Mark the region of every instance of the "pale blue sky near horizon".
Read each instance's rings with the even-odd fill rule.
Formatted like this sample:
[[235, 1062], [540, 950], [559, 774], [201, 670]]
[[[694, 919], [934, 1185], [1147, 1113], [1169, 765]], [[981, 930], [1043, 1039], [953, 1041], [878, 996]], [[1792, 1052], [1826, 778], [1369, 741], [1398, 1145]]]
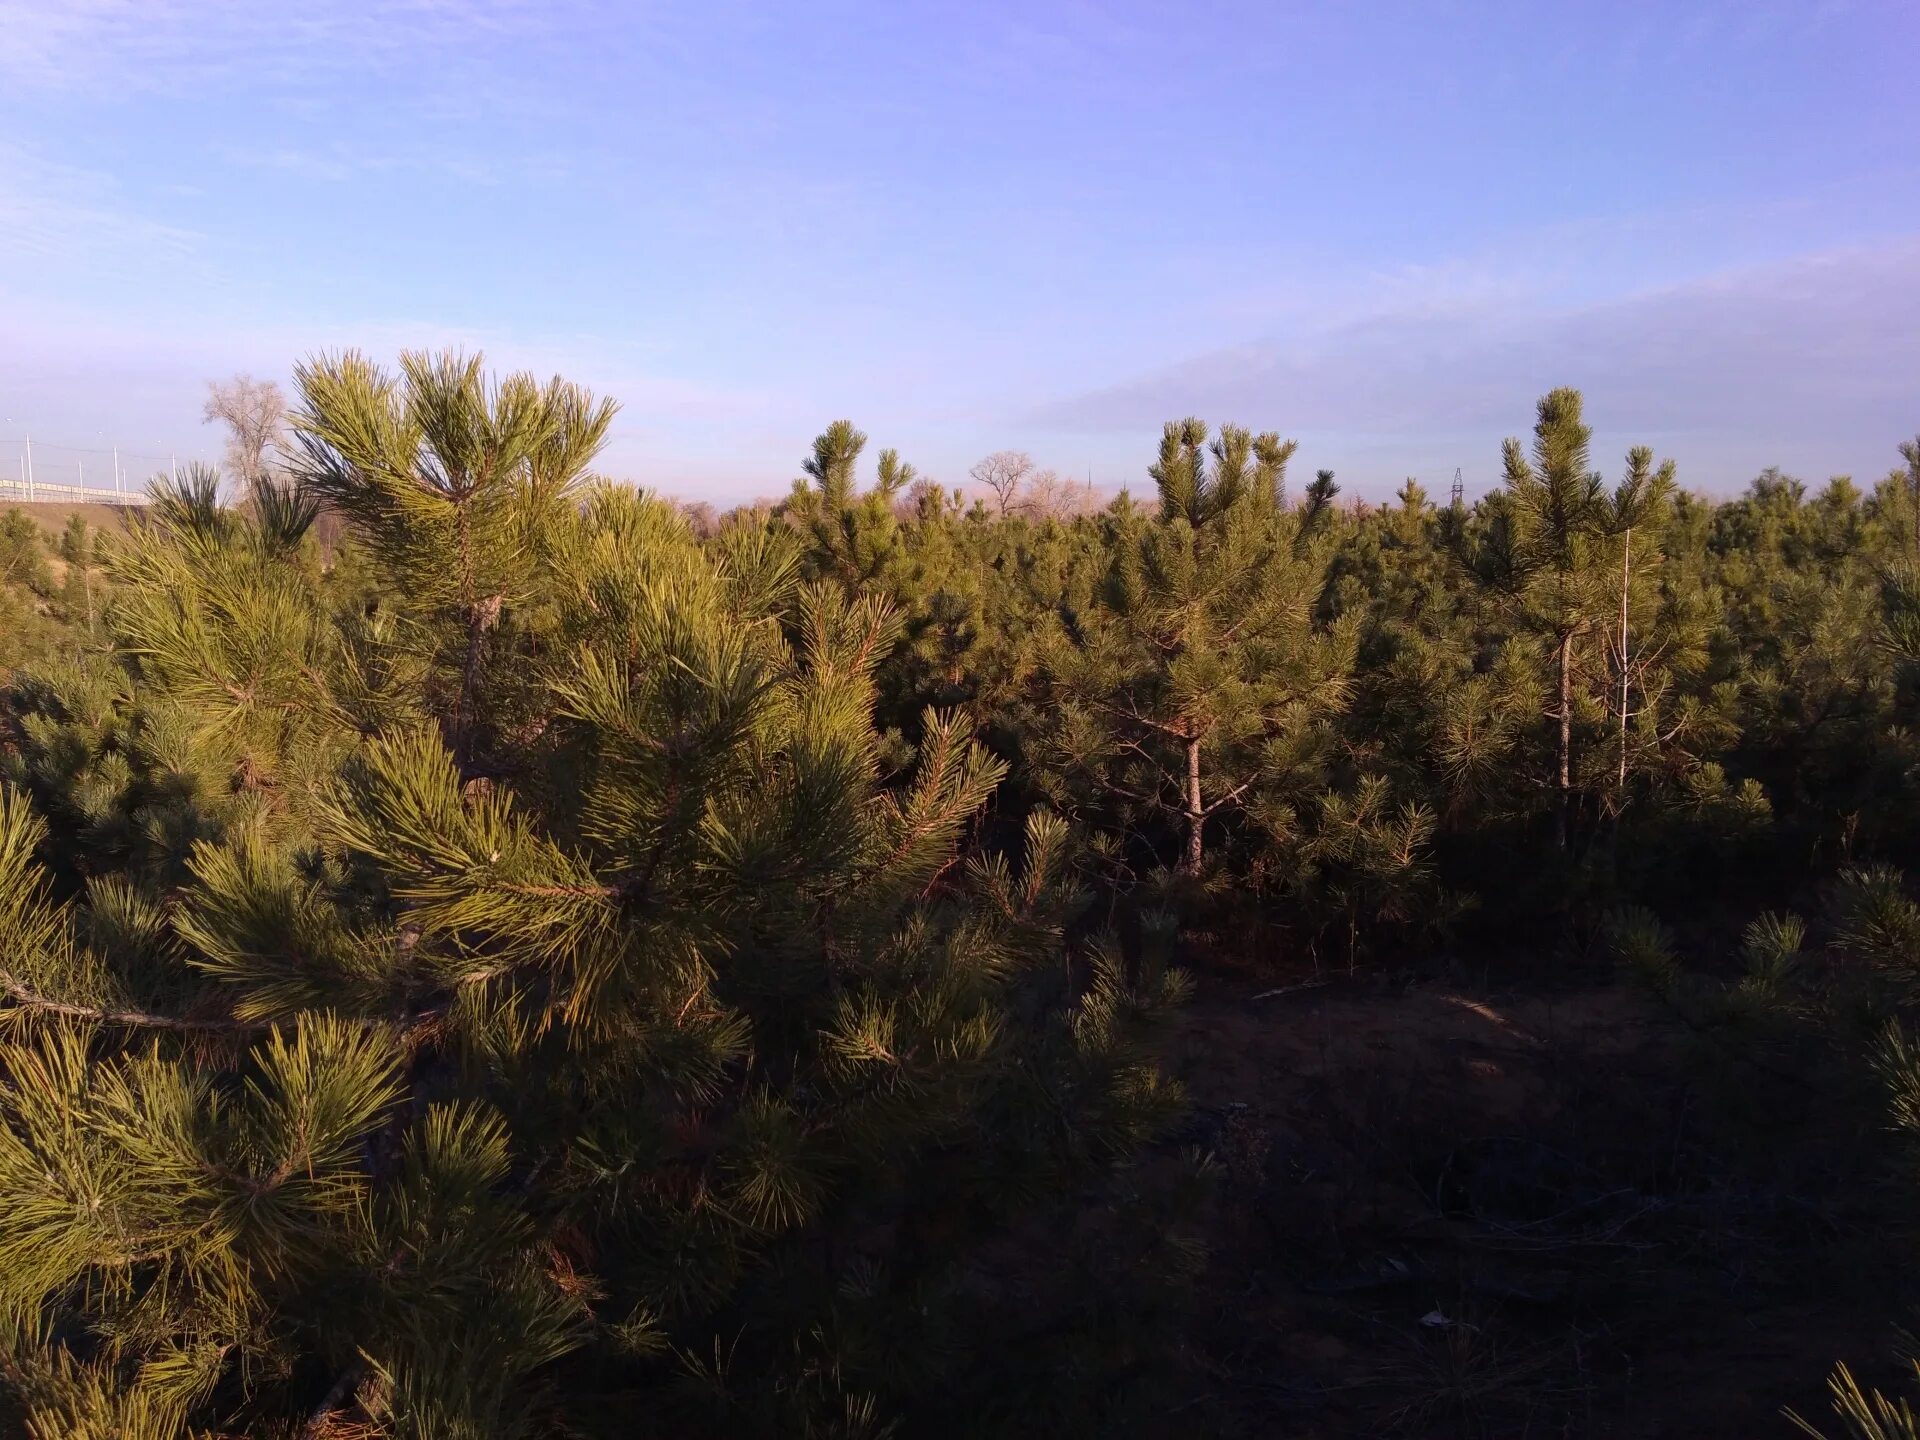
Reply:
[[1920, 5], [1911, 0], [1568, 0], [1564, 3], [1152, 4], [1120, 0], [799, 5], [549, 0], [0, 0], [0, 470], [31, 427], [43, 479], [80, 457], [52, 445], [214, 458], [220, 441], [198, 416], [207, 379], [242, 371], [280, 379], [316, 349], [462, 346], [614, 395], [624, 407], [601, 469], [692, 499], [783, 494], [813, 433], [840, 415], [950, 484], [982, 453], [1011, 446], [1076, 479], [1141, 486], [1162, 420], [1191, 413], [1297, 436], [1303, 469], [1334, 468], [1348, 491], [1380, 498], [1411, 473], [1438, 490], [1461, 468], [1472, 491], [1493, 482], [1501, 437], [1527, 430], [1535, 397], [1556, 383], [1585, 390], [1603, 472], [1640, 440], [1677, 460], [1688, 486], [1726, 493], [1771, 463], [1806, 477], [1878, 478], [1920, 424]]

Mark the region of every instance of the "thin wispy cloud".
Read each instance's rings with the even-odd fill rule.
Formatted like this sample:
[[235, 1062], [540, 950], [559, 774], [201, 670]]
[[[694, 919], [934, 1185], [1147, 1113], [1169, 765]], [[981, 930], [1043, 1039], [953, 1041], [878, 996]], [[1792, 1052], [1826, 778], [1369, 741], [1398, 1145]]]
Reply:
[[195, 230], [146, 218], [125, 197], [111, 175], [51, 162], [23, 147], [0, 142], [0, 262], [20, 267], [55, 261], [64, 268], [84, 266], [93, 273], [131, 273], [151, 266], [158, 257], [176, 261], [192, 256], [204, 238]]
[[414, 68], [416, 81], [431, 89], [431, 60], [480, 36], [527, 39], [545, 33], [552, 11], [534, 0], [398, 0], [288, 0], [268, 6], [233, 0], [0, 0], [0, 30], [9, 40], [0, 50], [0, 74], [16, 85], [46, 91], [107, 88], [181, 93], [197, 85], [234, 82], [317, 88], [339, 73]]
[[1312, 334], [1251, 340], [1200, 354], [1144, 375], [1049, 402], [1025, 418], [1047, 429], [1138, 432], [1143, 417], [1195, 414], [1318, 433], [1352, 453], [1424, 457], [1430, 472], [1458, 455], [1471, 464], [1490, 461], [1497, 436], [1522, 428], [1530, 398], [1559, 383], [1581, 386], [1606, 431], [1676, 444], [1693, 453], [1698, 478], [1725, 486], [1777, 459], [1811, 462], [1824, 444], [1826, 466], [1874, 473], [1917, 417], [1914, 377], [1920, 374], [1920, 236], [1873, 248], [1847, 248], [1575, 307], [1515, 306], [1514, 297], [1392, 309]]
[[240, 145], [224, 151], [225, 158], [235, 166], [254, 171], [270, 172], [305, 181], [339, 184], [372, 175], [426, 172], [476, 185], [496, 185], [505, 179], [499, 168], [484, 162], [437, 155], [427, 147], [381, 150], [336, 145], [306, 148], [287, 146], [264, 148]]
[[941, 477], [1009, 445], [1074, 474], [1139, 475], [1161, 421], [1187, 409], [1292, 427], [1356, 488], [1389, 490], [1406, 467], [1478, 454], [1486, 436], [1519, 428], [1542, 383], [1585, 383], [1603, 425], [1668, 426], [1702, 472], [1779, 459], [1821, 471], [1874, 462], [1896, 410], [1911, 287], [1901, 247], [1920, 234], [1920, 106], [1904, 66], [1920, 35], [1910, 0], [1825, 4], [1571, 0], [1550, 9], [1414, 1], [1364, 10], [1215, 0], [1174, 11], [1152, 0], [780, 5], [664, 0], [0, 0], [0, 297], [9, 321], [6, 410], [31, 406], [49, 428], [130, 425], [191, 443], [205, 375], [238, 368], [279, 375], [310, 349], [354, 343], [382, 353], [463, 336], [501, 361], [563, 371], [625, 400], [623, 469], [696, 476], [723, 495], [779, 489], [810, 434], [843, 414]]

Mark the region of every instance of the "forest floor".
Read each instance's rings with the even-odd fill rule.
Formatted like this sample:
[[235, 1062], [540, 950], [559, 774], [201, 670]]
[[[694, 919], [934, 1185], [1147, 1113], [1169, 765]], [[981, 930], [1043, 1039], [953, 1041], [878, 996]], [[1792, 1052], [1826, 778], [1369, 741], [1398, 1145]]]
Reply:
[[1894, 1317], [1876, 1277], [1874, 1225], [1820, 1191], [1837, 1174], [1805, 1097], [1774, 1097], [1731, 1056], [1702, 1055], [1700, 1038], [1652, 996], [1627, 983], [1512, 994], [1436, 984], [1266, 983], [1206, 974], [1171, 1043], [1167, 1060], [1188, 1088], [1193, 1111], [1180, 1143], [1212, 1153], [1219, 1171], [1204, 1220], [1210, 1255], [1186, 1330], [1190, 1394], [1164, 1417], [1167, 1435], [1695, 1437], [1793, 1435], [1785, 1406], [1823, 1423], [1829, 1415], [1824, 1379], [1839, 1358], [1865, 1379], [1886, 1377]]

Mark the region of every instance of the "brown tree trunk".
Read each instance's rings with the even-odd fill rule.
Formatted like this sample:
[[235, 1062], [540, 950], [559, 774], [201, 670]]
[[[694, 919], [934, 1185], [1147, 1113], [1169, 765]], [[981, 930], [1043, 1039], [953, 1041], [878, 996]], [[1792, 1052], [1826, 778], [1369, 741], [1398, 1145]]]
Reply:
[[464, 775], [473, 758], [473, 736], [475, 727], [473, 710], [481, 676], [486, 634], [497, 623], [504, 601], [504, 596], [492, 596], [468, 606], [466, 611], [467, 631], [461, 685], [455, 712], [455, 761]]
[[1571, 632], [1561, 637], [1558, 656], [1559, 684], [1558, 717], [1558, 796], [1556, 842], [1561, 851], [1568, 849], [1571, 799], [1570, 751], [1571, 747]]
[[1186, 810], [1187, 822], [1186, 851], [1182, 867], [1183, 873], [1196, 876], [1200, 873], [1203, 857], [1203, 827], [1205, 815], [1201, 790], [1200, 738], [1196, 733], [1186, 739]]

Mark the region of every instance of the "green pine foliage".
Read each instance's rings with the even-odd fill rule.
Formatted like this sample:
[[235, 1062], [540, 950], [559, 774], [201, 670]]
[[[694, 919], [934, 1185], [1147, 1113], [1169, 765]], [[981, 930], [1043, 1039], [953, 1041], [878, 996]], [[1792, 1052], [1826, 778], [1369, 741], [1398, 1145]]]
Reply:
[[[1182, 1396], [1181, 1297], [1205, 1261], [1190, 1224], [1214, 1166], [1181, 1150], [1181, 1099], [1157, 1048], [1196, 957], [1407, 976], [1502, 962], [1522, 977], [1618, 963], [1679, 1014], [1709, 1053], [1776, 1080], [1766, 1120], [1817, 1097], [1832, 1128], [1909, 1137], [1920, 1114], [1920, 833], [1920, 440], [1877, 486], [1763, 474], [1735, 498], [1703, 498], [1641, 446], [1604, 479], [1578, 391], [1548, 393], [1486, 497], [1441, 507], [1412, 479], [1384, 506], [1344, 501], [1330, 471], [1288, 487], [1297, 446], [1274, 433], [1176, 420], [1144, 463], [1153, 495], [1082, 506], [969, 501], [838, 420], [817, 436], [785, 501], [715, 519], [596, 477], [614, 406], [565, 381], [489, 375], [479, 357], [408, 355], [392, 373], [351, 352], [302, 365], [286, 457], [234, 504], [219, 473], [193, 466], [117, 530], [0, 515], [0, 1264], [0, 1433], [55, 1437], [831, 1436], [1163, 1433]], [[1907, 1410], [1841, 1369], [1834, 1390], [1850, 1434], [1910, 1435]]]
[[63, 622], [69, 610], [62, 603], [64, 587], [56, 585], [50, 547], [40, 526], [29, 514], [15, 507], [0, 513], [0, 679], [4, 679], [16, 666], [57, 653], [71, 632]]
[[665, 503], [592, 484], [581, 472], [606, 410], [573, 389], [483, 379], [473, 363], [409, 358], [398, 382], [349, 357], [303, 370], [303, 491], [347, 514], [386, 578], [372, 593], [337, 593], [301, 545], [310, 507], [226, 511], [199, 480], [164, 495], [114, 554], [110, 647], [18, 685], [0, 836], [0, 980], [9, 1002], [0, 1084], [5, 1351], [13, 1424], [34, 1435], [309, 1434], [336, 1422], [398, 1437], [617, 1432], [638, 1405], [689, 1433], [868, 1433], [938, 1415], [996, 1339], [965, 1279], [973, 1242], [1120, 1163], [1169, 1118], [1178, 1097], [1141, 1048], [1150, 1018], [1181, 996], [1178, 971], [1065, 935], [1084, 903], [1064, 822], [1036, 810], [1014, 844], [983, 850], [970, 832], [1006, 772], [957, 710], [926, 714], [910, 764], [890, 772], [874, 722], [875, 672], [901, 631], [888, 600], [802, 579], [799, 552], [782, 532], [733, 527], [704, 547]]
[[1038, 675], [1052, 720], [1039, 742], [1041, 781], [1054, 801], [1114, 836], [1159, 840], [1181, 875], [1197, 880], [1208, 863], [1208, 835], [1239, 819], [1283, 844], [1292, 835], [1297, 798], [1319, 788], [1351, 670], [1353, 626], [1317, 623], [1314, 605], [1325, 581], [1324, 521], [1334, 488], [1325, 474], [1301, 509], [1283, 506], [1284, 478], [1293, 443], [1228, 425], [1209, 447], [1205, 425], [1193, 419], [1167, 426], [1153, 474], [1162, 499], [1157, 523], [1131, 510], [1115, 515], [1106, 574], [1097, 590], [1078, 607], [1061, 607], [1044, 633]]

